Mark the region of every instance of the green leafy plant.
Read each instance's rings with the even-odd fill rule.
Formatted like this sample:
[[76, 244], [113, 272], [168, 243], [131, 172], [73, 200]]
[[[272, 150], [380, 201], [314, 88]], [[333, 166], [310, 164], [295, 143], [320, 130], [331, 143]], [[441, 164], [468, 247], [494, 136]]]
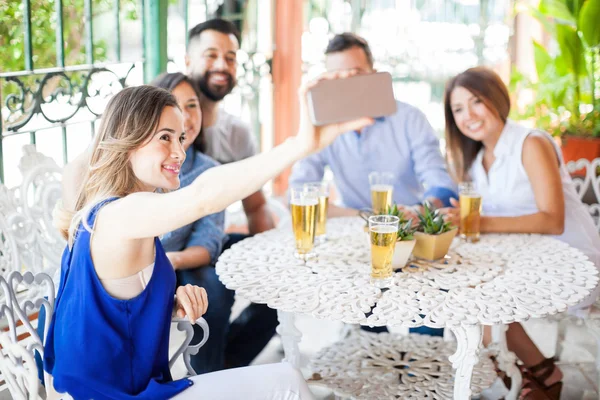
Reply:
[[[56, 43], [58, 20], [56, 12], [56, 0], [30, 1], [30, 15], [32, 59], [34, 69], [50, 68], [58, 66]], [[0, 60], [2, 60], [2, 72], [24, 71], [26, 67], [24, 20], [25, 16], [22, 0], [0, 1], [0, 15], [3, 21], [0, 25]], [[84, 1], [78, 0], [62, 0], [62, 11], [64, 62], [66, 66], [80, 65], [86, 63], [86, 37]], [[140, 8], [137, 0], [120, 0], [121, 17], [128, 20], [139, 20]], [[107, 62], [112, 49], [110, 45], [104, 40], [96, 38], [93, 42], [93, 56], [95, 62]], [[114, 1], [108, 0], [91, 0], [92, 20], [114, 11]], [[0, 84], [1, 99], [6, 99], [10, 94], [19, 93], [20, 89], [17, 84], [1, 79]], [[37, 76], [24, 76], [19, 79], [27, 88], [35, 88]], [[72, 84], [81, 85], [84, 80], [84, 74], [78, 73], [69, 73]], [[53, 91], [54, 85], [47, 85], [48, 93]], [[96, 26], [98, 32], [103, 28]], [[127, 33], [121, 32], [122, 37]]]
[[597, 89], [600, 84], [600, 12], [600, 0], [541, 0], [539, 7], [529, 7], [530, 14], [536, 18], [556, 43], [558, 48], [555, 54], [551, 54], [545, 47], [534, 41], [534, 58], [538, 81], [534, 82], [517, 71], [513, 72], [510, 83], [511, 91], [516, 93], [524, 89], [533, 91], [534, 97], [532, 103], [520, 110], [515, 107], [512, 114], [513, 119], [533, 119], [538, 126], [556, 135], [568, 134], [582, 136], [593, 136], [600, 137], [600, 94]]
[[406, 241], [413, 240], [414, 238], [414, 233], [416, 232], [417, 228], [417, 227], [412, 225], [412, 221], [407, 221], [403, 223], [399, 223], [399, 225], [397, 237], [397, 241]]
[[400, 222], [405, 222], [406, 220], [404, 216], [404, 213], [398, 208], [397, 204], [392, 205], [394, 206], [388, 206], [386, 211], [384, 215], [390, 215], [398, 217], [400, 220]]
[[445, 221], [444, 216], [442, 213], [428, 202], [425, 202], [423, 206], [423, 211], [418, 214], [419, 221], [418, 230], [427, 234], [434, 235], [438, 235], [452, 230], [455, 227], [449, 221]]
[[397, 237], [397, 241], [404, 241], [413, 240], [417, 227], [412, 225], [412, 220], [406, 220], [403, 211], [399, 210], [397, 204], [392, 205], [394, 206], [389, 206], [385, 214], [395, 216], [399, 218], [399, 224]]
[[392, 215], [401, 220], [398, 223], [398, 237], [395, 241], [399, 242], [403, 240], [414, 240], [414, 234], [417, 230], [417, 226], [413, 226], [412, 219], [407, 220], [404, 216], [404, 213], [398, 209], [398, 205], [394, 203], [394, 205], [388, 208], [386, 214], [388, 215]]

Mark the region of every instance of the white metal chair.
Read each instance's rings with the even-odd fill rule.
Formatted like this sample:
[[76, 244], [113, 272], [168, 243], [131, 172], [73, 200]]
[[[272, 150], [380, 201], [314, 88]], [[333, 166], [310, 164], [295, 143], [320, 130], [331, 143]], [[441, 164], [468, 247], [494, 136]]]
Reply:
[[[0, 361], [0, 370], [11, 394], [14, 399], [44, 398], [38, 379], [38, 372], [34, 357], [36, 350], [43, 358], [43, 343], [37, 332], [37, 313], [43, 306], [46, 314], [51, 316], [54, 308], [54, 285], [49, 275], [42, 273], [35, 275], [28, 271], [24, 275], [17, 271], [13, 271], [5, 278], [0, 275], [0, 286], [3, 294], [0, 306], [0, 315], [3, 330], [0, 334], [0, 343], [2, 347], [2, 357]], [[43, 331], [45, 337], [49, 324], [49, 318], [47, 318]], [[38, 295], [33, 298], [29, 295], [22, 296], [30, 290]], [[30, 317], [35, 314], [35, 318]]]
[[[43, 343], [54, 307], [55, 285], [51, 276], [60, 269], [61, 256], [66, 243], [52, 225], [52, 211], [61, 194], [61, 170], [53, 160], [36, 151], [32, 145], [23, 147], [24, 154], [19, 165], [24, 179], [20, 187], [10, 190], [0, 183], [0, 342], [2, 356], [0, 360], [1, 377], [15, 399], [46, 398], [46, 392], [40, 384], [34, 357], [35, 350], [43, 357]], [[170, 368], [181, 355], [189, 374], [196, 375], [190, 364], [190, 356], [196, 354], [208, 339], [209, 329], [205, 320], [201, 318], [196, 323], [203, 329], [204, 335], [200, 343], [190, 346], [193, 335], [193, 326], [188, 320], [174, 319], [177, 329], [185, 333], [185, 339], [170, 361]], [[47, 314], [43, 339], [37, 334], [37, 315], [42, 306]], [[4, 388], [0, 383], [0, 391]]]
[[[600, 158], [597, 158], [592, 161], [585, 159], [569, 162], [567, 168], [571, 174], [582, 169], [586, 171], [584, 176], [573, 176], [572, 178], [579, 196], [582, 201], [587, 200], [584, 205], [590, 214], [600, 235]], [[600, 393], [600, 299], [597, 299], [595, 304], [591, 306], [588, 314], [583, 318], [583, 322], [597, 341], [596, 366], [598, 377], [598, 389]], [[570, 322], [582, 322], [577, 317], [564, 314], [559, 314], [558, 319], [558, 331], [555, 356], [559, 357], [562, 351], [567, 327]]]
[[[45, 388], [41, 385], [38, 376], [38, 371], [34, 358], [36, 350], [43, 359], [44, 354], [43, 345], [54, 309], [55, 291], [53, 282], [49, 275], [42, 273], [34, 274], [30, 272], [23, 274], [17, 271], [12, 271], [7, 278], [0, 276], [0, 287], [3, 293], [2, 300], [0, 304], [0, 316], [3, 329], [0, 333], [0, 344], [2, 348], [2, 356], [0, 360], [0, 370], [11, 394], [14, 399], [43, 399], [54, 388], [49, 387]], [[204, 335], [202, 341], [195, 345], [189, 346], [193, 336], [193, 329], [189, 321], [181, 319], [174, 319], [172, 323], [177, 323], [177, 328], [181, 331], [185, 331], [186, 337], [169, 362], [171, 368], [179, 356], [183, 356], [183, 360], [190, 375], [196, 375], [190, 364], [190, 357], [198, 352], [208, 339], [209, 329], [205, 320], [201, 318], [195, 322], [202, 328]], [[37, 313], [43, 306], [46, 316], [43, 331], [43, 339], [39, 336], [37, 328]], [[29, 291], [36, 293], [35, 297], [20, 295]], [[36, 318], [32, 319], [33, 314]]]

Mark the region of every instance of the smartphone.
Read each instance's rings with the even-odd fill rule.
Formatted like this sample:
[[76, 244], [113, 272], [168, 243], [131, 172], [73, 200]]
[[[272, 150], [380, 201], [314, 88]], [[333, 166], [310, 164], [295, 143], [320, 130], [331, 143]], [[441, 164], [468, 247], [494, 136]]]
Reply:
[[333, 123], [344, 122], [363, 117], [370, 117], [375, 118], [390, 115], [396, 113], [396, 103], [393, 92], [392, 77], [387, 71], [374, 73], [356, 75], [346, 78], [324, 80], [320, 82], [308, 92], [308, 104], [310, 116], [314, 125], [318, 126]]

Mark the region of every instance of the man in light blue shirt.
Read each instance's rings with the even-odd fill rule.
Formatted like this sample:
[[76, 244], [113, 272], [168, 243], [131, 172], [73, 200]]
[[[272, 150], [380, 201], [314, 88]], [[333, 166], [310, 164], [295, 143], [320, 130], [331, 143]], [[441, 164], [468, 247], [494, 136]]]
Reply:
[[[370, 187], [368, 177], [369, 173], [375, 171], [388, 171], [393, 173], [395, 178], [393, 186], [393, 202], [406, 206], [420, 205], [424, 200], [428, 200], [438, 207], [449, 206], [449, 198], [456, 197], [454, 184], [446, 170], [445, 163], [439, 149], [439, 143], [431, 126], [422, 112], [413, 106], [397, 101], [397, 112], [389, 116], [377, 119], [374, 124], [365, 128], [360, 132], [349, 132], [341, 136], [325, 149], [296, 163], [291, 172], [290, 185], [322, 180], [326, 165], [331, 168], [338, 192], [341, 196], [342, 207], [330, 206], [330, 216], [356, 215], [356, 210], [371, 207]], [[341, 70], [355, 70], [361, 73], [374, 73], [372, 56], [366, 41], [358, 36], [350, 33], [336, 35], [330, 42], [326, 51], [326, 67], [328, 71]]]

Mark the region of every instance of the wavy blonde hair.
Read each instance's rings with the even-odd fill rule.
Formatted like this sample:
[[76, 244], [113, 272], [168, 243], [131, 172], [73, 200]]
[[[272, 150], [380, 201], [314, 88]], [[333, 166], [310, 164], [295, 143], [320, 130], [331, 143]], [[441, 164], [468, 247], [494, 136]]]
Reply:
[[77, 198], [74, 210], [68, 210], [59, 203], [54, 213], [54, 223], [72, 247], [77, 229], [82, 222], [85, 228], [91, 230], [87, 223], [87, 217], [92, 207], [102, 200], [112, 197], [123, 197], [137, 190], [139, 182], [133, 171], [130, 161], [131, 152], [146, 144], [156, 132], [164, 107], [179, 108], [175, 99], [167, 90], [147, 85], [124, 89], [115, 95], [108, 104], [103, 116], [99, 131], [92, 144], [89, 168], [85, 173]]

